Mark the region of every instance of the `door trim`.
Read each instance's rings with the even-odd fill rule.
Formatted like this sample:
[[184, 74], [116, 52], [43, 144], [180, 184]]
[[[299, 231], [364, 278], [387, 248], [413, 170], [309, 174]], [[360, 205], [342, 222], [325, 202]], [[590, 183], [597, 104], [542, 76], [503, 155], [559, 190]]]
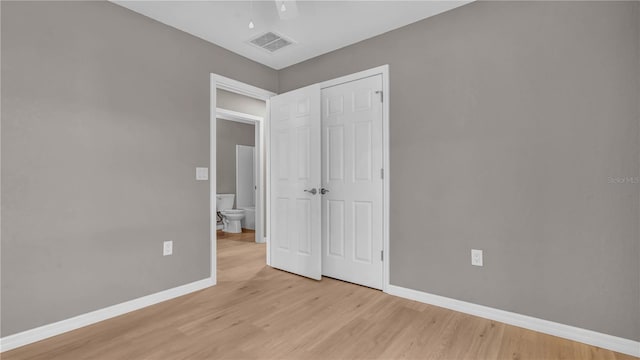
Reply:
[[389, 108], [390, 98], [389, 75], [389, 64], [358, 72], [330, 80], [319, 83], [322, 89], [365, 78], [378, 75], [382, 75], [383, 89], [383, 98], [382, 107], [383, 122], [382, 126], [383, 134], [383, 230], [383, 272], [382, 291], [388, 293], [390, 284], [389, 274], [390, 272], [389, 264], [390, 252], [389, 248], [390, 236], [389, 227], [390, 221], [389, 211], [390, 213], [390, 172], [389, 139]]
[[216, 109], [217, 114], [217, 118], [223, 119], [225, 120], [239, 122], [247, 124], [255, 125], [256, 121], [257, 122], [265, 121], [263, 117], [253, 115], [239, 112], [221, 108]]
[[[211, 266], [210, 273], [211, 280], [213, 285], [217, 284], [217, 236], [215, 223], [217, 222], [216, 215], [216, 190], [217, 186], [216, 171], [216, 131], [218, 111], [217, 106], [217, 89], [220, 89], [257, 99], [262, 100], [266, 102], [266, 115], [263, 121], [255, 121], [256, 125], [260, 127], [261, 144], [264, 144], [264, 148], [268, 150], [268, 137], [266, 136], [269, 120], [269, 99], [277, 94], [276, 93], [263, 89], [229, 78], [216, 74], [210, 73], [210, 160], [209, 164], [210, 204], [210, 244], [211, 248], [210, 257], [210, 262]], [[269, 204], [269, 185], [267, 180], [269, 172], [269, 165], [267, 162], [266, 169], [267, 175], [265, 176], [262, 171], [259, 175], [259, 185], [267, 195], [266, 198], [267, 203], [263, 204], [263, 195], [258, 199], [260, 203], [256, 203], [256, 207], [264, 208], [266, 213], [266, 222], [268, 225], [269, 217], [269, 212], [267, 211]], [[266, 262], [270, 265], [270, 257], [268, 235], [268, 226], [267, 231], [264, 236], [267, 240], [267, 247]], [[264, 163], [264, 150], [260, 152], [260, 163]], [[224, 114], [231, 117], [239, 115], [228, 111]], [[262, 220], [263, 216], [261, 214], [260, 225], [264, 227]]]

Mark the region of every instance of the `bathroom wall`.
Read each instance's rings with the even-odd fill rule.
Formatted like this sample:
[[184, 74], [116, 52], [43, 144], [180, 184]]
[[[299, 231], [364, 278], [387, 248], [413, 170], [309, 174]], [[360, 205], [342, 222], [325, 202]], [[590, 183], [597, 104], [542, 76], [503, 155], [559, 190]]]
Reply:
[[236, 193], [236, 145], [242, 145], [255, 146], [255, 126], [243, 123], [218, 119], [217, 124], [217, 141], [216, 145], [217, 155], [217, 193]]
[[237, 208], [246, 207], [256, 207], [256, 188], [257, 184], [256, 179], [256, 148], [252, 146], [236, 145], [236, 183], [235, 200]]
[[217, 89], [217, 102], [216, 107], [258, 116], [265, 118], [266, 114], [266, 102], [261, 100], [234, 93], [219, 89]]
[[[209, 73], [213, 72], [273, 91], [277, 90], [277, 72], [197, 38], [106, 1], [1, 1], [1, 167], [2, 226], [1, 233], [1, 337], [209, 277], [210, 273], [210, 246], [209, 181], [195, 181], [195, 167], [209, 164]], [[162, 241], [174, 240], [174, 255], [162, 257]]]
[[[281, 92], [385, 64], [390, 64], [390, 199], [390, 280], [392, 284], [567, 324], [640, 341], [640, 233], [639, 229], [640, 125], [640, 2], [591, 1], [479, 1], [279, 71]], [[484, 268], [470, 266], [470, 249], [484, 249]]]

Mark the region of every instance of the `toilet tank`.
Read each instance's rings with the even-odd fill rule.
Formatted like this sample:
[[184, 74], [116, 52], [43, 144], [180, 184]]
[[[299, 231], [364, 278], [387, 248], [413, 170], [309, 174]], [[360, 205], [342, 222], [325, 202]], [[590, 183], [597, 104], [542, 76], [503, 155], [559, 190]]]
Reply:
[[230, 209], [233, 209], [235, 194], [217, 194], [216, 197], [216, 210], [219, 211]]

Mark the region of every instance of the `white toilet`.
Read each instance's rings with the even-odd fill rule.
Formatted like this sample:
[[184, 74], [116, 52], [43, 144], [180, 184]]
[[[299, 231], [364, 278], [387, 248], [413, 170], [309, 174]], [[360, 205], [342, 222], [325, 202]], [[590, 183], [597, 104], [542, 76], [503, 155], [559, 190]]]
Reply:
[[222, 231], [230, 233], [241, 233], [242, 231], [241, 221], [245, 215], [245, 211], [241, 209], [233, 209], [235, 194], [217, 194], [216, 199], [216, 210], [220, 212], [223, 218], [223, 226]]

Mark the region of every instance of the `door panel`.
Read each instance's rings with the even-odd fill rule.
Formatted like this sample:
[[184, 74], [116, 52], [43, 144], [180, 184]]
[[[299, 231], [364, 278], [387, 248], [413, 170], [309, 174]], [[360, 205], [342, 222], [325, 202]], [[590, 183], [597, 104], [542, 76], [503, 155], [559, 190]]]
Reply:
[[270, 172], [271, 236], [271, 266], [304, 276], [319, 280], [321, 276], [321, 197], [304, 191], [318, 187], [321, 182], [321, 152], [320, 89], [318, 85], [314, 85], [270, 98], [271, 113], [270, 120]]
[[326, 201], [326, 212], [327, 216], [326, 221], [326, 239], [328, 246], [328, 255], [341, 258], [344, 258], [345, 250], [345, 233], [344, 224], [345, 216], [344, 201], [332, 200]]
[[326, 157], [327, 165], [326, 170], [328, 178], [332, 180], [344, 180], [344, 156], [343, 158], [344, 150], [344, 130], [343, 126], [328, 126], [326, 132], [327, 139], [326, 140], [327, 146]]
[[362, 262], [370, 264], [373, 260], [372, 247], [372, 241], [373, 237], [372, 230], [373, 226], [372, 219], [372, 202], [360, 201], [354, 201], [353, 206], [353, 220], [354, 257], [354, 261]]
[[383, 162], [382, 135], [382, 102], [376, 91], [382, 91], [382, 75], [371, 77], [323, 89], [321, 93], [322, 105], [322, 187], [328, 189], [328, 193], [322, 195], [322, 273], [327, 276], [379, 289], [382, 288], [383, 269], [381, 255], [383, 244], [383, 184], [381, 173]]

